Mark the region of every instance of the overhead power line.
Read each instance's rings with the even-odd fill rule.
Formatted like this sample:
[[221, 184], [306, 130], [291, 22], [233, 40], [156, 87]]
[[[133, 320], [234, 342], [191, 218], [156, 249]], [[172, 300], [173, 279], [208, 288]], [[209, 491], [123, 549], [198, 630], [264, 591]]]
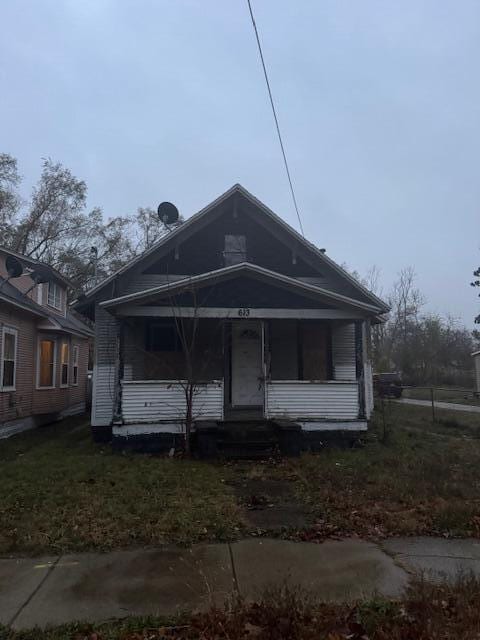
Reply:
[[273, 98], [267, 71], [264, 58], [258, 31], [254, 17], [251, 2], [251, 0], [247, 0], [250, 15], [258, 47], [261, 62], [265, 79], [270, 101], [276, 128], [289, 184], [293, 202], [302, 235], [305, 237], [303, 226], [290, 172], [284, 145], [283, 142], [278, 119]]

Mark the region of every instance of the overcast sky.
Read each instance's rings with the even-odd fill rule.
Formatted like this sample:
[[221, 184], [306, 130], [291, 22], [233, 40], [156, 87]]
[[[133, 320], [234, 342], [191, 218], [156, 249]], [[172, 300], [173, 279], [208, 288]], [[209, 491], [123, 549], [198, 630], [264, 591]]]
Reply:
[[[469, 283], [472, 271], [480, 262], [480, 2], [476, 0], [348, 0], [252, 0], [255, 11], [306, 235], [334, 259], [364, 273], [373, 264], [380, 266], [386, 290], [402, 267], [413, 264], [431, 311], [454, 314], [472, 328], [479, 301]], [[42, 156], [61, 161], [88, 184], [88, 207], [101, 206], [106, 217], [133, 212], [139, 206], [154, 206], [164, 199], [175, 202], [184, 216], [190, 216], [238, 181], [292, 225], [297, 226], [245, 0], [2, 0], [0, 4], [0, 150], [17, 156], [27, 192], [38, 177]]]

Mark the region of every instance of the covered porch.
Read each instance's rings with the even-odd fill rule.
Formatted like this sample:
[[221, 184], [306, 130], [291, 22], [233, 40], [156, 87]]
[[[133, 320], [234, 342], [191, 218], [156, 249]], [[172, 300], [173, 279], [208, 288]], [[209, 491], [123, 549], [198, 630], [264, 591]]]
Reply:
[[[229, 425], [271, 423], [294, 426], [305, 433], [335, 431], [365, 431], [372, 406], [369, 344], [369, 313], [343, 297], [286, 277], [279, 284], [277, 276], [248, 277], [243, 273], [233, 284], [229, 279], [219, 278], [205, 286], [192, 286], [192, 277], [183, 285], [176, 283], [101, 303], [98, 312], [107, 316], [115, 335], [114, 354], [109, 383], [113, 388], [113, 435], [128, 439], [143, 434], [181, 434], [184, 430], [190, 403], [192, 420], [197, 429], [221, 423], [226, 429]], [[250, 306], [236, 306], [239, 302]]]
[[[288, 419], [302, 422], [357, 421], [366, 419], [363, 364], [362, 327], [360, 323], [337, 320], [273, 319], [201, 319], [193, 320], [137, 318], [125, 318], [122, 323], [122, 342], [119, 413], [122, 424], [181, 422], [186, 414], [186, 386], [193, 386], [193, 413], [195, 421], [220, 420]], [[193, 322], [197, 323], [195, 344], [191, 354], [185, 354], [180, 333], [190, 332]], [[191, 372], [187, 363], [191, 358]]]

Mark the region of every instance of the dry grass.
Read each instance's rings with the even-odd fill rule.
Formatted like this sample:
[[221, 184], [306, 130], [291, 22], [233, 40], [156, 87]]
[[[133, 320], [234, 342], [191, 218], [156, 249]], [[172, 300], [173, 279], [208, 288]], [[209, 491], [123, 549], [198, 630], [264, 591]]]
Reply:
[[328, 449], [319, 454], [278, 461], [241, 463], [239, 473], [236, 465], [113, 453], [109, 445], [101, 446], [92, 443], [88, 429], [76, 419], [0, 442], [0, 464], [3, 479], [0, 485], [0, 553], [37, 553], [116, 548], [172, 542], [181, 544], [232, 539], [246, 531], [242, 507], [238, 505], [231, 484], [241, 479], [276, 480], [288, 485], [288, 500], [303, 509], [315, 526], [300, 531], [287, 523], [281, 535], [298, 539], [317, 540], [337, 535], [382, 536], [404, 534], [480, 536], [480, 415], [439, 412], [437, 424], [432, 427], [429, 409], [391, 403], [388, 407], [388, 439], [382, 443], [382, 427], [379, 413], [363, 448], [350, 450]]
[[318, 523], [308, 531], [290, 532], [286, 534], [309, 540], [338, 535], [349, 534], [378, 537], [390, 535], [425, 535], [480, 536], [480, 439], [463, 439], [462, 433], [470, 434], [480, 427], [480, 416], [473, 418], [468, 414], [465, 423], [456, 422], [454, 428], [443, 424], [431, 425], [428, 410], [392, 403], [388, 417], [389, 429], [386, 443], [382, 443], [383, 430], [380, 424], [373, 424], [364, 448], [348, 450], [329, 449], [315, 455], [305, 455], [298, 459], [285, 460], [280, 464], [257, 465], [255, 472], [256, 477], [284, 479], [294, 486], [297, 499], [306, 505]]
[[303, 594], [293, 590], [282, 589], [265, 595], [259, 602], [238, 601], [223, 609], [214, 608], [179, 620], [168, 620], [156, 618], [132, 618], [95, 625], [78, 623], [42, 631], [38, 629], [20, 632], [0, 628], [0, 639], [5, 640], [131, 640], [192, 640], [196, 639], [211, 640], [324, 640], [435, 640], [443, 639], [468, 640], [478, 637], [480, 630], [480, 582], [472, 577], [461, 577], [453, 584], [431, 584], [418, 580], [413, 582], [401, 600], [393, 601], [380, 598], [357, 604], [356, 606], [313, 602]]
[[[476, 396], [473, 389], [469, 391], [464, 389], [453, 388], [438, 388], [434, 390], [434, 399], [439, 402], [446, 402], [476, 406], [480, 406], [480, 398]], [[431, 401], [431, 392], [429, 388], [405, 388], [401, 397]]]
[[202, 540], [222, 540], [233, 537], [241, 523], [241, 516], [231, 489], [223, 481], [227, 470], [218, 465], [148, 456], [114, 454], [108, 444], [102, 447], [93, 443], [87, 426], [82, 426], [77, 418], [49, 427], [1, 441], [0, 460], [2, 479], [0, 486], [0, 553], [20, 552], [25, 553], [56, 552], [68, 550], [109, 549], [134, 545], [157, 545], [168, 541], [184, 544]]

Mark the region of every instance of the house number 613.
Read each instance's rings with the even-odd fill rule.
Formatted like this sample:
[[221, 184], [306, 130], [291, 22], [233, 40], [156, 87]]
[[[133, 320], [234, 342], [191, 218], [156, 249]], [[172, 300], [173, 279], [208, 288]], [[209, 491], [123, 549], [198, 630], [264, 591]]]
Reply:
[[241, 317], [248, 317], [250, 314], [250, 309], [246, 308], [240, 308], [238, 311], [238, 316]]

